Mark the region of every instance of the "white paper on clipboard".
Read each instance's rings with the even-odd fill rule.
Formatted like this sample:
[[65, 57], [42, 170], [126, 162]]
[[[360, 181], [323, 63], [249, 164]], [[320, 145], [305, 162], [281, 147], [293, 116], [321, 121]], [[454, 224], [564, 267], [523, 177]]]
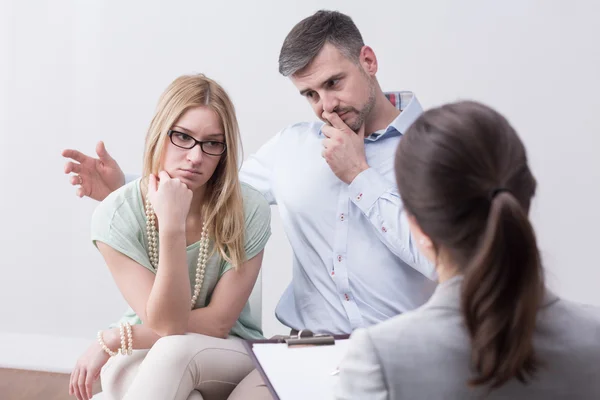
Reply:
[[348, 339], [336, 340], [334, 345], [288, 347], [287, 344], [253, 344], [253, 350], [254, 354], [280, 400], [333, 399], [334, 388], [339, 376], [332, 374], [338, 367], [347, 350]]

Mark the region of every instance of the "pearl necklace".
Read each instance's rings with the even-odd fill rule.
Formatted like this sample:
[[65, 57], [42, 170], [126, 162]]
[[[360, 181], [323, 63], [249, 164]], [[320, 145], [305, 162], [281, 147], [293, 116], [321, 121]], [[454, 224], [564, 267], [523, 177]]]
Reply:
[[[205, 271], [208, 258], [208, 247], [209, 243], [207, 231], [207, 227], [203, 222], [199, 250], [198, 260], [196, 268], [195, 283], [193, 294], [191, 301], [191, 308], [193, 309], [199, 295], [204, 279]], [[158, 268], [158, 249], [156, 223], [156, 217], [148, 197], [146, 197], [145, 211], [147, 222], [147, 234], [149, 246], [149, 255], [152, 266], [156, 269]]]

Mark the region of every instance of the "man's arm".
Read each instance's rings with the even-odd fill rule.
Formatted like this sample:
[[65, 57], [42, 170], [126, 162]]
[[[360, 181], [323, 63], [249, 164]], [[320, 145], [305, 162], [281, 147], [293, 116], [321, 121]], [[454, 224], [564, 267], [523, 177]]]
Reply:
[[257, 152], [253, 154], [244, 162], [240, 171], [240, 180], [252, 186], [262, 193], [265, 198], [270, 205], [276, 205], [276, 200], [272, 188], [272, 172], [276, 159], [281, 132], [280, 132], [259, 148]]
[[356, 176], [349, 186], [350, 199], [361, 211], [373, 226], [378, 237], [388, 249], [409, 265], [430, 279], [436, 280], [435, 268], [418, 249], [410, 232], [406, 213], [396, 186], [373, 168], [369, 168]]
[[364, 147], [364, 125], [358, 132], [354, 132], [341, 120], [337, 114], [324, 112], [322, 117], [330, 123], [321, 129], [324, 135], [322, 155], [332, 170], [338, 178], [349, 185], [350, 199], [362, 212], [374, 227], [378, 238], [396, 255], [406, 263], [430, 279], [436, 279], [434, 266], [421, 254], [413, 241], [409, 228], [404, 209], [395, 183], [390, 181], [368, 165]]
[[70, 183], [75, 186], [79, 186], [75, 194], [80, 198], [86, 196], [98, 201], [102, 201], [112, 192], [125, 184], [126, 180], [123, 172], [116, 161], [109, 154], [101, 140], [96, 147], [96, 152], [99, 158], [94, 158], [72, 149], [63, 150], [62, 156], [71, 160], [66, 163], [64, 170], [64, 174], [76, 173], [70, 177]]
[[[76, 174], [70, 176], [70, 183], [78, 187], [76, 193], [78, 197], [86, 196], [98, 201], [104, 200], [110, 193], [136, 178], [136, 175], [124, 174], [117, 162], [108, 153], [103, 142], [99, 142], [96, 147], [97, 159], [73, 149], [64, 149], [61, 156], [71, 159], [65, 164], [64, 174]], [[240, 172], [240, 179], [259, 190], [271, 205], [276, 204], [271, 187], [271, 169], [276, 156], [276, 149], [280, 134], [278, 134], [266, 143], [244, 163]]]

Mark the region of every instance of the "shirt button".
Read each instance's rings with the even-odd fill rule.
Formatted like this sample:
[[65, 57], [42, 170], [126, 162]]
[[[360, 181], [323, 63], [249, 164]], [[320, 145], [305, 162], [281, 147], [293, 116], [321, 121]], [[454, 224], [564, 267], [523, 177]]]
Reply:
[[363, 194], [361, 193], [357, 195], [356, 200], [359, 201], [361, 200]]
[[348, 295], [349, 294], [344, 294], [346, 301], [349, 301], [350, 299]]
[[342, 256], [340, 255], [339, 254], [337, 258], [339, 263], [340, 262], [342, 261]]
[[387, 230], [383, 225], [382, 230], [384, 233], [388, 231]]
[[341, 214], [340, 216], [340, 220], [343, 221], [344, 221], [345, 217], [344, 214]]

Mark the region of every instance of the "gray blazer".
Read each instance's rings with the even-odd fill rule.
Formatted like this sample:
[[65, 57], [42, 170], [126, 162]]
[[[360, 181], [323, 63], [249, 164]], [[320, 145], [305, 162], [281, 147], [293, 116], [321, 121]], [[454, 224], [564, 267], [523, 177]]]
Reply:
[[393, 318], [376, 326], [355, 331], [352, 335], [350, 348], [340, 367], [339, 381], [336, 388], [336, 398], [341, 399], [411, 399], [531, 399], [600, 400], [600, 308], [580, 305], [560, 299], [548, 291], [539, 312], [534, 339], [534, 348], [538, 357], [544, 364], [536, 379], [526, 386], [515, 380], [508, 383], [485, 397], [483, 389], [469, 389], [466, 383], [473, 375], [470, 367], [470, 341], [460, 313], [460, 290], [462, 277], [456, 277], [439, 285], [428, 302], [416, 310]]

